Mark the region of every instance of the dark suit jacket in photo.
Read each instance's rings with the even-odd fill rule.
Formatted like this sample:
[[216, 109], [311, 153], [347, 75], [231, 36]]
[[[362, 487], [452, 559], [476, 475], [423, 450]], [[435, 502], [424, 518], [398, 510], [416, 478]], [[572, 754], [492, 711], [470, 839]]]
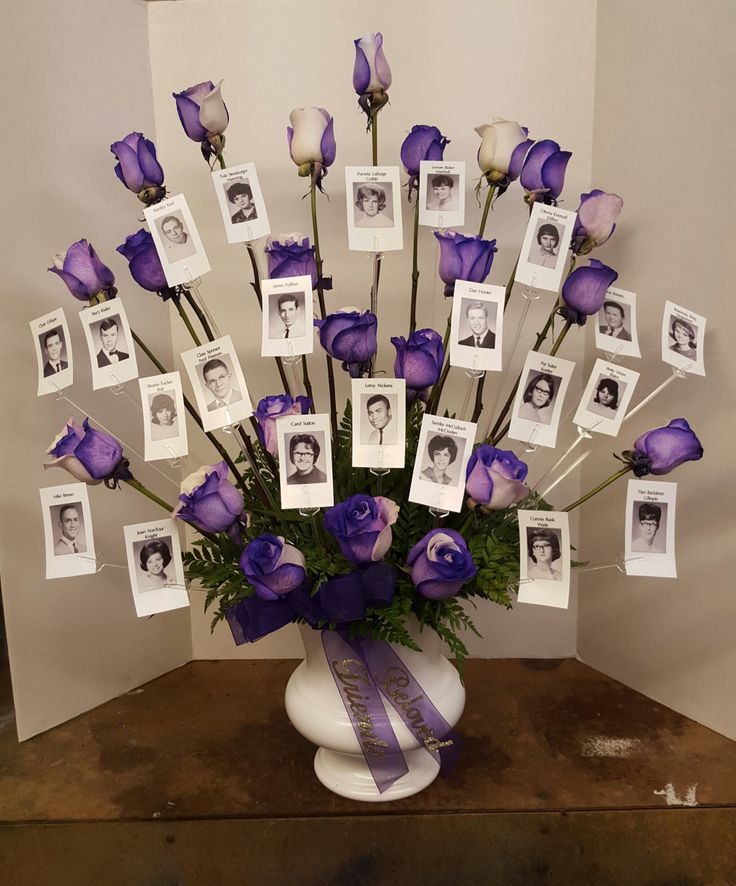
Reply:
[[599, 331], [603, 334], [610, 335], [615, 338], [617, 338], [623, 341], [631, 341], [631, 335], [623, 326], [619, 328], [618, 334], [611, 335], [612, 334], [608, 333], [608, 326], [604, 324], [599, 326]]
[[[97, 359], [98, 367], [103, 367], [113, 365], [112, 361], [110, 361], [104, 350], [97, 353]], [[127, 359], [130, 355], [120, 350], [116, 350], [119, 359], [118, 362]]]
[[[495, 348], [495, 334], [488, 329], [480, 341], [479, 347], [491, 349]], [[475, 347], [475, 336], [472, 335], [464, 339], [459, 340], [459, 344], [464, 346]]]
[[257, 218], [257, 211], [253, 208], [250, 215], [246, 216], [243, 210], [241, 209], [234, 213], [231, 217], [231, 223], [241, 223], [258, 219]]
[[[54, 370], [49, 362], [45, 362], [43, 369], [43, 376], [48, 377], [56, 374], [56, 371]], [[68, 369], [68, 363], [64, 361], [59, 361], [59, 372]]]

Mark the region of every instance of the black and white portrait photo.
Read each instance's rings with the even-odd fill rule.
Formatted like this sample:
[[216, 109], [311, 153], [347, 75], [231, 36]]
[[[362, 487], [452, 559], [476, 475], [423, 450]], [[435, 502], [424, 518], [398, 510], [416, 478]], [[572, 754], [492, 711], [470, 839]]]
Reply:
[[668, 506], [666, 502], [656, 503], [648, 501], [635, 501], [633, 505], [633, 510], [631, 522], [632, 527], [631, 550], [637, 553], [666, 553], [667, 525], [667, 510]]
[[554, 408], [555, 398], [561, 384], [562, 379], [558, 376], [549, 373], [533, 370], [527, 373], [520, 404], [517, 413], [518, 417], [527, 421], [542, 425], [549, 425], [555, 412]]
[[669, 346], [670, 351], [674, 352], [676, 355], [681, 356], [693, 361], [697, 360], [697, 329], [695, 325], [673, 314], [670, 316], [668, 325], [669, 329], [669, 336], [672, 342]]
[[144, 426], [145, 458], [148, 462], [159, 459], [175, 459], [188, 454], [188, 446], [185, 414], [180, 376], [178, 371], [139, 379]]
[[51, 511], [51, 524], [56, 527], [56, 537], [54, 545], [54, 556], [64, 556], [74, 553], [85, 553], [87, 550], [83, 516], [81, 502], [75, 501], [70, 503], [52, 506]]
[[125, 526], [124, 533], [131, 588], [137, 616], [142, 617], [188, 606], [189, 601], [185, 583], [178, 531], [175, 519], [164, 520]]
[[219, 357], [214, 357], [201, 364], [198, 368], [205, 397], [207, 412], [213, 412], [243, 401], [243, 397], [241, 392], [238, 388], [233, 372], [231, 358], [224, 354]]
[[639, 373], [616, 364], [597, 359], [586, 386], [582, 398], [573, 418], [573, 422], [581, 428], [613, 436], [617, 434], [625, 415], [639, 377]]
[[456, 486], [460, 479], [458, 468], [458, 455], [461, 463], [465, 445], [465, 440], [448, 434], [433, 434], [428, 440], [422, 468], [420, 475], [426, 481], [447, 486]]
[[237, 179], [223, 187], [232, 212], [231, 223], [236, 224], [255, 221], [258, 217], [257, 209], [254, 200], [253, 191], [247, 179]]
[[205, 430], [212, 430], [230, 426], [251, 415], [253, 411], [244, 376], [235, 352], [231, 337], [227, 335], [201, 346], [182, 353], [181, 357], [193, 386]]
[[161, 392], [148, 395], [148, 404], [151, 426], [151, 436], [154, 441], [166, 440], [177, 437], [179, 433], [179, 423], [180, 419], [174, 397], [174, 389], [170, 388]]
[[492, 349], [496, 346], [495, 326], [496, 322], [497, 306], [480, 301], [467, 298], [462, 298], [461, 303], [461, 314], [464, 318], [464, 322], [460, 328], [460, 336], [465, 332], [470, 332], [465, 337], [461, 337], [458, 343], [463, 346], [470, 347]]
[[165, 260], [170, 263], [178, 262], [193, 255], [196, 251], [196, 247], [191, 236], [186, 228], [180, 212], [174, 212], [164, 217], [156, 223], [161, 235], [161, 242], [163, 243]]
[[465, 161], [425, 161], [420, 161], [419, 176], [419, 196], [418, 200], [419, 224], [429, 226], [442, 228], [463, 226], [465, 219]]
[[142, 593], [161, 589], [167, 586], [172, 578], [166, 573], [172, 561], [172, 543], [170, 535], [148, 540], [140, 540], [133, 543], [133, 550], [136, 566], [137, 590]]
[[99, 349], [96, 354], [97, 366], [101, 368], [110, 366], [129, 359], [128, 346], [124, 330], [122, 329], [119, 315], [113, 313], [98, 322], [91, 324], [92, 332], [99, 342]]
[[425, 201], [425, 206], [427, 210], [443, 213], [457, 211], [459, 207], [459, 182], [460, 176], [455, 174], [429, 174], [426, 186], [427, 195]]
[[564, 400], [576, 365], [573, 361], [529, 351], [525, 360], [514, 402], [508, 434], [510, 438], [536, 446], [554, 447], [556, 443]]
[[45, 378], [54, 376], [68, 369], [69, 365], [67, 358], [65, 337], [63, 327], [57, 326], [41, 334], [39, 340], [45, 359], [42, 371]]
[[39, 490], [43, 515], [46, 557], [46, 579], [93, 573], [96, 569], [93, 538], [87, 489], [84, 483], [73, 483]]
[[606, 292], [606, 297], [596, 317], [595, 330], [596, 347], [606, 352], [607, 359], [611, 360], [620, 355], [639, 358], [641, 354], [638, 339], [636, 316], [636, 293], [620, 289], [610, 287]]
[[73, 377], [70, 338], [63, 309], [57, 310], [31, 321], [30, 326], [33, 337], [38, 369], [38, 388], [37, 392], [39, 396], [53, 392], [58, 392], [72, 383]]
[[318, 431], [312, 434], [304, 433], [287, 434], [286, 441], [289, 461], [291, 466], [286, 481], [290, 485], [300, 485], [318, 483], [325, 483], [327, 479], [326, 473], [319, 465], [324, 466], [324, 458], [320, 458], [324, 448], [324, 432]]
[[138, 370], [132, 338], [122, 299], [117, 298], [81, 311], [79, 315], [84, 331], [91, 362], [93, 389], [117, 386], [138, 377]]
[[675, 549], [675, 526], [677, 483], [651, 480], [647, 477], [629, 479], [627, 486], [625, 521], [625, 547], [624, 562], [627, 575], [673, 578], [677, 577]]
[[214, 170], [212, 174], [213, 182], [229, 244], [255, 240], [270, 233], [270, 227], [256, 169], [255, 163], [245, 163], [237, 166]]
[[403, 245], [403, 232], [401, 222], [401, 193], [398, 167], [345, 167], [349, 249], [370, 252], [401, 249]]
[[425, 413], [422, 420], [408, 500], [446, 511], [460, 511], [463, 503], [466, 470], [477, 430], [475, 423], [437, 416]]
[[606, 300], [598, 313], [599, 332], [603, 335], [626, 342], [631, 342], [631, 334], [629, 330], [629, 324], [627, 316], [629, 309], [627, 305], [617, 301]]
[[595, 383], [593, 394], [588, 403], [588, 410], [593, 413], [611, 419], [617, 411], [622, 400], [626, 389], [626, 382], [610, 378], [602, 374]]
[[458, 280], [456, 284], [452, 308], [452, 336], [450, 342], [450, 364], [477, 371], [501, 371], [502, 365], [503, 343], [502, 339], [504, 287]]
[[352, 464], [357, 467], [366, 467], [387, 469], [405, 466], [406, 389], [404, 379], [377, 378], [365, 379], [351, 379], [353, 409], [352, 422]]
[[520, 552], [518, 601], [522, 603], [567, 608], [569, 604], [570, 576], [570, 547], [568, 514], [564, 512], [518, 510]]
[[328, 414], [311, 414], [307, 415], [284, 416], [276, 423], [282, 508], [308, 508], [333, 505], [332, 455]]
[[302, 338], [306, 333], [306, 321], [304, 308], [305, 296], [304, 291], [290, 291], [272, 295], [269, 299], [269, 338], [277, 339]]
[[536, 201], [532, 207], [514, 278], [516, 282], [532, 287], [536, 290], [558, 292], [562, 281], [576, 216], [576, 212], [544, 204]]
[[688, 309], [666, 300], [663, 313], [661, 344], [662, 348], [662, 361], [689, 374], [705, 375], [703, 342], [706, 323], [706, 318]]
[[148, 223], [154, 242], [168, 285], [172, 287], [189, 282], [209, 271], [210, 267], [198, 232], [184, 196], [180, 194], [172, 197], [168, 197], [158, 203], [143, 210], [144, 216]]
[[354, 225], [359, 228], [393, 228], [395, 223], [393, 216], [393, 185], [389, 182], [380, 184], [376, 183], [365, 184], [358, 182], [353, 182], [352, 188], [353, 192], [354, 216]]
[[560, 251], [560, 229], [556, 224], [540, 221], [534, 236], [534, 240], [527, 256], [527, 261], [537, 266], [548, 268], [555, 268], [559, 259]]
[[397, 395], [393, 394], [373, 393], [375, 394], [362, 394], [360, 400], [361, 408], [368, 422], [361, 422], [362, 434], [361, 442], [365, 445], [395, 445], [397, 441], [397, 430], [398, 420], [394, 417], [397, 412]]
[[556, 581], [562, 581], [561, 544], [561, 530], [556, 528], [538, 527], [527, 527], [527, 579], [544, 579]]
[[307, 275], [297, 277], [266, 279], [261, 282], [263, 303], [261, 347], [261, 356], [279, 356], [289, 358], [312, 352], [314, 347], [314, 339], [312, 319], [313, 313], [313, 302], [312, 279]]

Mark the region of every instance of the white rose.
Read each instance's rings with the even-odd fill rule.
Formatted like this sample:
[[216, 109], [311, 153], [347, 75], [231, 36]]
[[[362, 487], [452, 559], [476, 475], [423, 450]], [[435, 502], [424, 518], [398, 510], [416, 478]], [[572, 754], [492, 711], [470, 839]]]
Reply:
[[299, 166], [309, 163], [321, 163], [323, 159], [321, 146], [323, 134], [330, 122], [330, 115], [323, 109], [315, 107], [293, 109], [290, 115], [290, 121], [293, 132], [290, 145], [292, 159]]
[[483, 172], [495, 172], [507, 175], [509, 172], [511, 160], [514, 151], [519, 145], [527, 140], [527, 135], [517, 122], [495, 118], [492, 124], [485, 124], [475, 128], [475, 132], [480, 136], [482, 140], [478, 155], [478, 164]]

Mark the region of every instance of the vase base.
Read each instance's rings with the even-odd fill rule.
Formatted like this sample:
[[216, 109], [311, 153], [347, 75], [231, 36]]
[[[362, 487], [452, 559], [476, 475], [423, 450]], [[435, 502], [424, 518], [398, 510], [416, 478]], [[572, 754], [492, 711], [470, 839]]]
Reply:
[[345, 798], [365, 802], [387, 802], [411, 796], [420, 792], [432, 783], [439, 773], [439, 765], [423, 747], [403, 752], [409, 771], [381, 794], [377, 788], [365, 759], [352, 754], [345, 754], [320, 747], [315, 755], [314, 769], [318, 779], [327, 789]]

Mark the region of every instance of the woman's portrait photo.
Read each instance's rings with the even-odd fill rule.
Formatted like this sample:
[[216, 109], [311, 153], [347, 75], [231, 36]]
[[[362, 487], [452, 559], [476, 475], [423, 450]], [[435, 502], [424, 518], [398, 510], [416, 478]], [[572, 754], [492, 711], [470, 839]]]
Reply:
[[673, 342], [669, 349], [676, 354], [687, 358], [694, 361], [697, 359], [697, 331], [694, 325], [673, 315], [670, 317], [669, 326], [669, 335]]
[[559, 388], [561, 381], [559, 377], [546, 373], [540, 373], [532, 370], [529, 374], [518, 413], [518, 418], [542, 425], [548, 425], [552, 422], [553, 406], [556, 392]]
[[285, 442], [291, 467], [287, 469], [292, 471], [285, 477], [288, 485], [299, 485], [321, 483], [327, 483], [326, 473], [317, 466], [324, 447], [324, 432], [318, 431], [313, 434], [303, 433], [287, 434]]
[[247, 179], [237, 180], [224, 187], [225, 194], [227, 198], [230, 211], [232, 223], [242, 223], [256, 220], [258, 215], [254, 201], [253, 192], [251, 187]]
[[377, 184], [362, 184], [353, 182], [354, 204], [354, 223], [357, 228], [394, 228], [393, 209], [393, 183]]
[[145, 592], [162, 589], [168, 585], [170, 580], [166, 571], [172, 559], [171, 550], [172, 544], [170, 536], [165, 536], [161, 538], [135, 542], [132, 548], [140, 571], [137, 577], [137, 584], [139, 592]]
[[435, 174], [430, 173], [427, 177], [427, 187], [426, 210], [441, 212], [455, 211], [459, 210], [459, 196], [458, 191], [459, 175]]
[[155, 441], [178, 437], [179, 433], [174, 395], [174, 389], [170, 391], [149, 395], [150, 423], [151, 439]]
[[562, 581], [562, 572], [559, 561], [561, 557], [561, 530], [557, 529], [537, 527], [527, 527], [527, 578]]
[[557, 226], [548, 222], [542, 222], [538, 228], [528, 255], [528, 261], [535, 265], [548, 268], [555, 268], [559, 257], [559, 249], [560, 233]]
[[420, 473], [420, 478], [433, 483], [449, 486], [457, 486], [459, 479], [457, 468], [452, 469], [452, 465], [457, 461], [459, 455], [461, 463], [466, 440], [448, 435], [435, 434], [429, 437], [427, 448], [428, 461], [425, 457], [425, 466]]
[[626, 388], [626, 384], [603, 375], [597, 379], [592, 397], [588, 405], [588, 411], [609, 419], [614, 418]]
[[649, 553], [666, 553], [666, 540], [667, 534], [666, 523], [668, 506], [666, 502], [634, 501], [631, 526], [632, 530], [631, 548], [632, 552]]

